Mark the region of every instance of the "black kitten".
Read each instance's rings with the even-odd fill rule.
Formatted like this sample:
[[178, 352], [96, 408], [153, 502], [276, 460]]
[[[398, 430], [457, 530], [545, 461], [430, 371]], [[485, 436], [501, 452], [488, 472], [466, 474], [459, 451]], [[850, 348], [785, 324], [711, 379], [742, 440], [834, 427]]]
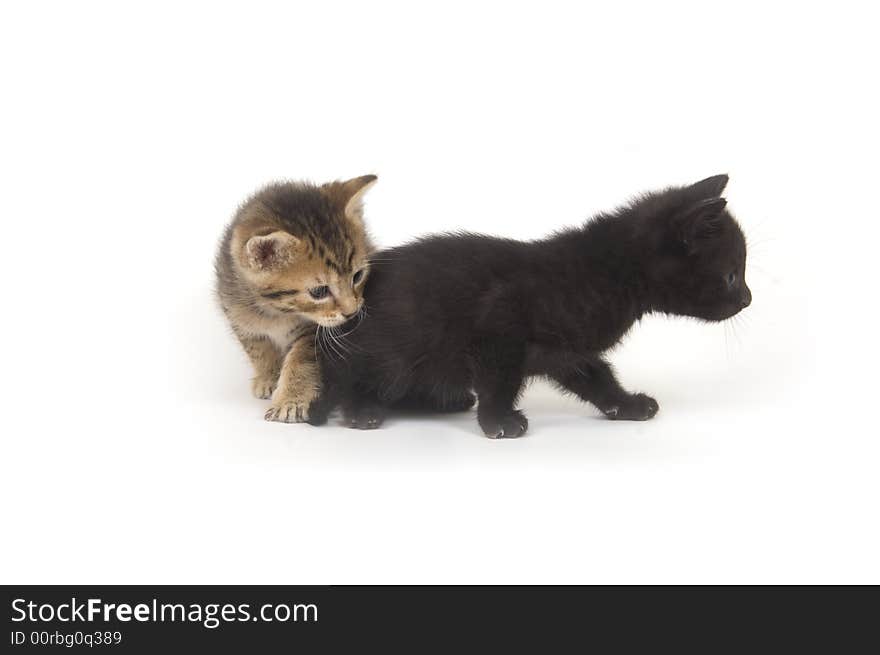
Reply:
[[311, 408], [312, 423], [324, 423], [330, 410], [341, 403], [347, 422], [355, 428], [378, 428], [390, 407], [436, 411], [468, 410], [478, 398], [478, 420], [487, 437], [516, 437], [527, 431], [527, 418], [514, 407], [526, 377], [541, 375], [596, 406], [610, 419], [647, 420], [660, 409], [653, 397], [625, 392], [602, 357], [644, 313], [661, 312], [721, 322], [750, 304], [751, 294], [744, 279], [746, 248], [743, 232], [725, 208], [727, 202], [720, 197], [729, 177], [720, 174], [689, 186], [649, 194], [612, 213], [601, 214], [581, 228], [567, 230], [540, 241], [524, 242], [471, 234], [433, 236], [376, 254], [366, 289], [367, 313], [361, 324], [351, 323], [337, 335], [336, 349], [322, 354], [324, 392]]

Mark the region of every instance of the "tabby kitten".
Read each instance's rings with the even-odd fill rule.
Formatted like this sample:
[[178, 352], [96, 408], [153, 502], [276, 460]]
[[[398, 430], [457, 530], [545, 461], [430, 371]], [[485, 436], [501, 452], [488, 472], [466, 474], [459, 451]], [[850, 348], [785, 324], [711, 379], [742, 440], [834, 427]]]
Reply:
[[216, 289], [222, 309], [255, 368], [252, 389], [256, 397], [273, 401], [264, 418], [271, 421], [294, 422], [307, 420], [309, 404], [315, 399], [320, 385], [320, 375], [316, 359], [316, 331], [341, 325], [359, 312], [363, 303], [362, 293], [367, 274], [367, 258], [371, 250], [363, 220], [362, 197], [377, 177], [368, 175], [341, 182], [333, 182], [319, 186], [293, 182], [271, 184], [250, 197], [241, 207], [226, 230], [215, 261]]
[[743, 234], [720, 196], [729, 178], [722, 174], [688, 186], [647, 194], [615, 212], [601, 214], [587, 224], [531, 243], [471, 234], [431, 236], [375, 255], [377, 264], [365, 291], [369, 299], [368, 316], [344, 339], [345, 357], [323, 356], [324, 394], [312, 407], [311, 423], [323, 423], [332, 407], [341, 402], [346, 419], [352, 428], [378, 428], [389, 408], [402, 407], [442, 411], [468, 410], [478, 397], [477, 419], [487, 437], [516, 437], [527, 431], [527, 418], [514, 407], [527, 377], [544, 375], [563, 389], [596, 406], [610, 419], [647, 420], [657, 414], [659, 403], [643, 393], [631, 394], [620, 385], [602, 353], [615, 345], [640, 317], [651, 312], [690, 316], [710, 321], [726, 320], [751, 304], [751, 293], [745, 281], [746, 246]]

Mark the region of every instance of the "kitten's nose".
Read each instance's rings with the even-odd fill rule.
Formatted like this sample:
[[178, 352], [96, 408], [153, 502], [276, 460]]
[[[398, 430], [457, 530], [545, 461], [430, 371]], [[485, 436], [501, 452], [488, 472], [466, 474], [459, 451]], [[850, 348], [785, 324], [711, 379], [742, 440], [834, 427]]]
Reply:
[[751, 303], [752, 299], [752, 295], [748, 287], [746, 287], [743, 292], [741, 302], [743, 308], [748, 307]]

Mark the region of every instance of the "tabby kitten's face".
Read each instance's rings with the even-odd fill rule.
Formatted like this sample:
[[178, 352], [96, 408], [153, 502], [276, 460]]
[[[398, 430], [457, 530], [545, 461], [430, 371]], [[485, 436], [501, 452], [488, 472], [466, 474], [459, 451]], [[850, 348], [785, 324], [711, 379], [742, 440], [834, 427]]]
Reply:
[[368, 257], [370, 249], [362, 218], [362, 195], [375, 181], [375, 176], [365, 176], [342, 183], [331, 183], [313, 190], [321, 196], [312, 202], [291, 207], [266, 201], [261, 209], [274, 214], [269, 224], [257, 229], [246, 241], [241, 251], [240, 263], [255, 292], [254, 304], [267, 313], [294, 314], [325, 327], [333, 327], [343, 324], [357, 314], [363, 306], [363, 288], [369, 272]]
[[367, 253], [365, 245], [360, 248], [354, 247], [350, 261], [340, 261], [332, 256], [314, 249], [307, 243], [299, 242], [285, 233], [276, 232], [265, 236], [257, 236], [251, 239], [251, 250], [256, 251], [259, 258], [267, 248], [275, 251], [289, 249], [291, 257], [286, 264], [272, 271], [261, 280], [259, 290], [261, 306], [282, 313], [296, 313], [322, 326], [333, 327], [342, 324], [357, 314], [363, 304], [362, 290], [368, 273]]

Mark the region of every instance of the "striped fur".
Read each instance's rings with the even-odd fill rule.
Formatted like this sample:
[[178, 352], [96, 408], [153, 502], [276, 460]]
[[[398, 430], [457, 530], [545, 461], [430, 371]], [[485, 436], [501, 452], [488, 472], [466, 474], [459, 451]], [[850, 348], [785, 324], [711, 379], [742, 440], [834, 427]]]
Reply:
[[224, 233], [215, 262], [217, 296], [226, 317], [252, 363], [255, 373], [251, 386], [255, 396], [273, 401], [264, 418], [287, 423], [307, 420], [309, 406], [319, 391], [320, 374], [316, 360], [317, 329], [338, 327], [360, 311], [363, 304], [362, 292], [368, 273], [368, 257], [372, 249], [363, 221], [362, 196], [377, 178], [369, 175], [342, 182], [332, 182], [321, 186], [290, 182], [269, 184], [244, 202]]

